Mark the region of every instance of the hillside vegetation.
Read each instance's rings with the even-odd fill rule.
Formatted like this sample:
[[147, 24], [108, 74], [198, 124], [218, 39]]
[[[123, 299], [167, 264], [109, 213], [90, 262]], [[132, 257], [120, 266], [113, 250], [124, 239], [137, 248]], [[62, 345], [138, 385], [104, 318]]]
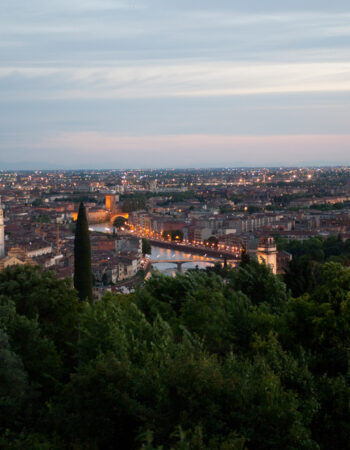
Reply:
[[90, 449], [195, 449], [235, 449], [350, 449], [350, 394], [349, 371], [350, 323], [350, 270], [336, 261], [318, 265], [317, 281], [300, 296], [293, 299], [289, 288], [264, 265], [247, 261], [239, 270], [193, 271], [174, 278], [156, 275], [133, 295], [106, 295], [104, 299], [92, 305], [80, 301], [68, 281], [58, 281], [53, 273], [30, 267], [7, 268], [0, 276], [0, 448], [9, 449], [75, 450]]

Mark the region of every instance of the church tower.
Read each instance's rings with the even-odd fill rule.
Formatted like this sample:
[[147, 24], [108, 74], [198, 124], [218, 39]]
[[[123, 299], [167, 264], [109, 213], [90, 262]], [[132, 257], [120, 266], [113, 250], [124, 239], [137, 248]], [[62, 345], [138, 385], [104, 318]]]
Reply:
[[271, 269], [274, 274], [278, 273], [277, 272], [277, 250], [275, 242], [272, 237], [262, 237], [259, 242], [257, 254], [258, 260], [259, 262], [264, 261]]
[[1, 203], [1, 197], [0, 199], [0, 258], [6, 257], [5, 256], [5, 243], [4, 222], [3, 211], [3, 207]]

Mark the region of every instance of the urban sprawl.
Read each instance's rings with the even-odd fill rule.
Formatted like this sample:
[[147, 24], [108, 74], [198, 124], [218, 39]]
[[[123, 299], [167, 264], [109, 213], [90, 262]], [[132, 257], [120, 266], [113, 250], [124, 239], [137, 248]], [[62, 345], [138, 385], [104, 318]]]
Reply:
[[[292, 256], [277, 245], [279, 241], [303, 241], [316, 237], [322, 240], [335, 236], [344, 241], [350, 238], [350, 169], [346, 167], [335, 168], [253, 169], [133, 170], [71, 171], [0, 171], [0, 270], [12, 265], [27, 264], [55, 270], [60, 278], [72, 277], [74, 269], [74, 229], [80, 202], [84, 203], [89, 219], [95, 298], [101, 297], [106, 290], [129, 292], [144, 280], [159, 263], [152, 258], [151, 248], [157, 247], [170, 249], [169, 263], [177, 250], [193, 255], [192, 261], [205, 261], [209, 263], [236, 266], [244, 252], [270, 265], [274, 273], [283, 273]], [[174, 270], [186, 270], [186, 261], [174, 258]]]

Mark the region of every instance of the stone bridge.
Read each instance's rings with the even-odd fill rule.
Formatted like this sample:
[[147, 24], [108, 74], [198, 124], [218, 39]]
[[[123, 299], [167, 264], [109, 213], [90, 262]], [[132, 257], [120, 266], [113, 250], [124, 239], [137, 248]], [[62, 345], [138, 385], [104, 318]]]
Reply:
[[109, 221], [112, 226], [114, 222], [117, 217], [122, 217], [126, 219], [128, 219], [129, 215], [128, 213], [120, 212], [116, 213], [109, 213]]
[[178, 272], [182, 272], [182, 265], [188, 263], [204, 262], [206, 263], [215, 264], [220, 261], [219, 260], [207, 259], [168, 259], [164, 260], [150, 260], [151, 264], [164, 263], [172, 263], [177, 265], [177, 270]]

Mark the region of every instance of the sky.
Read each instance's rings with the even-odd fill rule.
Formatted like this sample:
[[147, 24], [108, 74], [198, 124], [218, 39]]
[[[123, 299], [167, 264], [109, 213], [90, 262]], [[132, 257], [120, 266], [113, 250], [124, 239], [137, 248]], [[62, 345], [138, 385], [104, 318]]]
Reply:
[[279, 166], [328, 165], [350, 165], [350, 1], [298, 0], [36, 0], [1, 0], [0, 29], [0, 169], [119, 168]]

